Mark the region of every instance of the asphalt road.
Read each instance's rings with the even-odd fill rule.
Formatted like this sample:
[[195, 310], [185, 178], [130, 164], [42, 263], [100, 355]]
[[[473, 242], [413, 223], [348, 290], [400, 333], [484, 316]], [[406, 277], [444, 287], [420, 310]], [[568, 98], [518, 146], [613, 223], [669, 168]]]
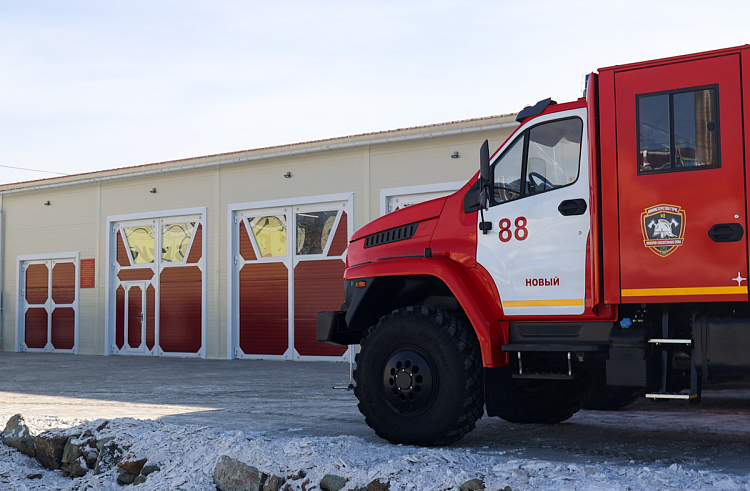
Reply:
[[[370, 442], [382, 442], [366, 425], [356, 406], [356, 399], [351, 391], [332, 388], [349, 383], [349, 366], [344, 363], [225, 360], [17, 353], [0, 353], [0, 422], [19, 412], [28, 416], [54, 416], [64, 418], [159, 418], [170, 423], [193, 424], [274, 437], [289, 437], [354, 435]], [[702, 404], [690, 405], [680, 402], [657, 403], [641, 400], [625, 409], [613, 412], [581, 411], [568, 421], [555, 425], [520, 425], [486, 417], [479, 421], [476, 429], [452, 447], [473, 449], [482, 452], [567, 462], [630, 463], [662, 465], [678, 464], [745, 475], [750, 471], [750, 382], [704, 388]]]

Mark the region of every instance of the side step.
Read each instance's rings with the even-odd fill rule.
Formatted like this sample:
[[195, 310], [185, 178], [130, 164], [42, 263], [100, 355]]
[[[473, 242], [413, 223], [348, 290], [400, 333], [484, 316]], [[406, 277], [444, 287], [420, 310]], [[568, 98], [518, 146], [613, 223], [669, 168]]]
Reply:
[[656, 399], [679, 400], [692, 400], [698, 397], [698, 393], [690, 394], [666, 393], [653, 393], [649, 394], [645, 394], [645, 398]]
[[692, 339], [678, 339], [658, 338], [656, 339], [648, 339], [648, 343], [660, 345], [658, 344], [679, 344], [692, 345]]
[[[572, 373], [572, 360], [571, 351], [567, 351], [567, 367], [568, 369], [567, 374], [563, 373], [539, 372], [530, 372], [524, 373], [522, 355], [523, 350], [518, 350], [517, 352], [519, 373], [512, 374], [512, 378], [517, 379], [558, 380], [572, 380], [577, 377]], [[521, 345], [505, 345], [508, 346], [523, 346]], [[551, 350], [555, 352], [559, 350]]]
[[576, 378], [576, 376], [571, 374], [551, 373], [520, 373], [516, 374], [512, 374], [512, 379], [532, 379], [555, 380], [572, 380]]
[[[701, 388], [702, 382], [697, 373], [695, 361], [695, 348], [692, 339], [669, 338], [669, 311], [668, 306], [664, 306], [662, 313], [662, 338], [656, 338], [648, 339], [648, 343], [657, 346], [661, 346], [661, 383], [659, 392], [645, 394], [645, 397], [654, 400], [683, 400], [695, 403], [699, 402], [701, 398]], [[667, 392], [667, 388], [672, 354], [672, 346], [677, 345], [685, 345], [690, 348], [691, 366], [690, 389], [688, 394], [676, 393]]]

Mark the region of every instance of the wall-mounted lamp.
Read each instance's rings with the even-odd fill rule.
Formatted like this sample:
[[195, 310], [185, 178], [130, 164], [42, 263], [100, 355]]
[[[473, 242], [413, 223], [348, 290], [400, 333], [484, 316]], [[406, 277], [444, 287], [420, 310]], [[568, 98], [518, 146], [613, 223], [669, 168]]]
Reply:
[[291, 178], [291, 172], [286, 172], [284, 175], [285, 178]]
[[452, 155], [451, 154], [451, 158], [454, 158], [455, 159], [459, 158], [459, 154], [458, 151], [454, 151]]
[[44, 202], [45, 207], [46, 206], [50, 206], [51, 204], [52, 203], [48, 200], [49, 201]]
[[152, 188], [149, 192], [153, 194], [157, 193], [157, 189], [156, 188]]

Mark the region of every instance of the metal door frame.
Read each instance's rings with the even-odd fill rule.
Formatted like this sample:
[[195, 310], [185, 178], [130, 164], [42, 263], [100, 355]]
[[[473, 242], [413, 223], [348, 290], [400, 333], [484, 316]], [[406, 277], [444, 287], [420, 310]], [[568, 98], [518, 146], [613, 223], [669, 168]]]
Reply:
[[[293, 347], [294, 337], [294, 267], [298, 261], [293, 253], [292, 244], [296, 244], [296, 230], [294, 218], [297, 211], [311, 211], [307, 208], [319, 208], [329, 203], [345, 204], [344, 210], [347, 214], [347, 241], [354, 229], [354, 193], [343, 193], [302, 198], [233, 204], [227, 206], [227, 241], [228, 245], [227, 260], [227, 289], [228, 293], [227, 312], [227, 358], [296, 360], [307, 361], [349, 361], [351, 347], [340, 356], [300, 356]], [[288, 265], [288, 318], [289, 326], [288, 337], [289, 347], [283, 355], [244, 355], [239, 348], [239, 305], [238, 268], [240, 260], [239, 255], [239, 237], [238, 232], [239, 214], [251, 210], [275, 210], [283, 210], [287, 217], [287, 233], [288, 255], [284, 260]], [[339, 214], [334, 225], [336, 228], [342, 215]], [[329, 242], [324, 253], [331, 247]], [[319, 259], [333, 259], [323, 257]]]
[[[16, 259], [16, 316], [15, 339], [15, 352], [33, 351], [40, 352], [57, 352], [77, 354], [79, 349], [80, 319], [80, 252], [63, 252], [61, 253], [18, 255]], [[72, 262], [75, 267], [75, 299], [73, 304], [64, 304], [72, 307], [75, 315], [74, 326], [74, 343], [72, 349], [57, 349], [51, 348], [51, 320], [50, 316], [55, 306], [50, 291], [45, 305], [48, 315], [48, 330], [47, 345], [42, 349], [28, 348], [23, 341], [25, 329], [25, 313], [27, 309], [24, 293], [25, 285], [25, 264], [39, 264], [46, 263], [48, 268], [48, 285], [51, 285], [52, 269], [56, 263]]]

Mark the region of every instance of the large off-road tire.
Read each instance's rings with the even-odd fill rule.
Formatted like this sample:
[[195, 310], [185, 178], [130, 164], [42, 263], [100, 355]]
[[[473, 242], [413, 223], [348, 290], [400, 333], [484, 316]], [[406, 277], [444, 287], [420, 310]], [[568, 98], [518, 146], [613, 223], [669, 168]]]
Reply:
[[483, 415], [482, 363], [478, 341], [467, 321], [441, 310], [418, 306], [399, 309], [383, 317], [368, 332], [361, 342], [361, 352], [356, 356], [355, 394], [359, 401], [359, 408], [367, 423], [380, 437], [393, 443], [428, 446], [448, 444], [458, 440], [473, 429], [477, 420]]
[[498, 416], [507, 421], [514, 423], [532, 423], [553, 424], [567, 420], [580, 409], [592, 386], [592, 377], [590, 372], [582, 372], [577, 379], [567, 380], [507, 379], [503, 388], [504, 396], [510, 398], [513, 402], [501, 410]]
[[583, 404], [583, 409], [609, 411], [621, 409], [636, 401], [643, 393], [645, 389], [638, 387], [614, 386], [608, 386], [606, 382], [606, 371], [600, 370], [594, 374], [593, 383], [593, 387]]

